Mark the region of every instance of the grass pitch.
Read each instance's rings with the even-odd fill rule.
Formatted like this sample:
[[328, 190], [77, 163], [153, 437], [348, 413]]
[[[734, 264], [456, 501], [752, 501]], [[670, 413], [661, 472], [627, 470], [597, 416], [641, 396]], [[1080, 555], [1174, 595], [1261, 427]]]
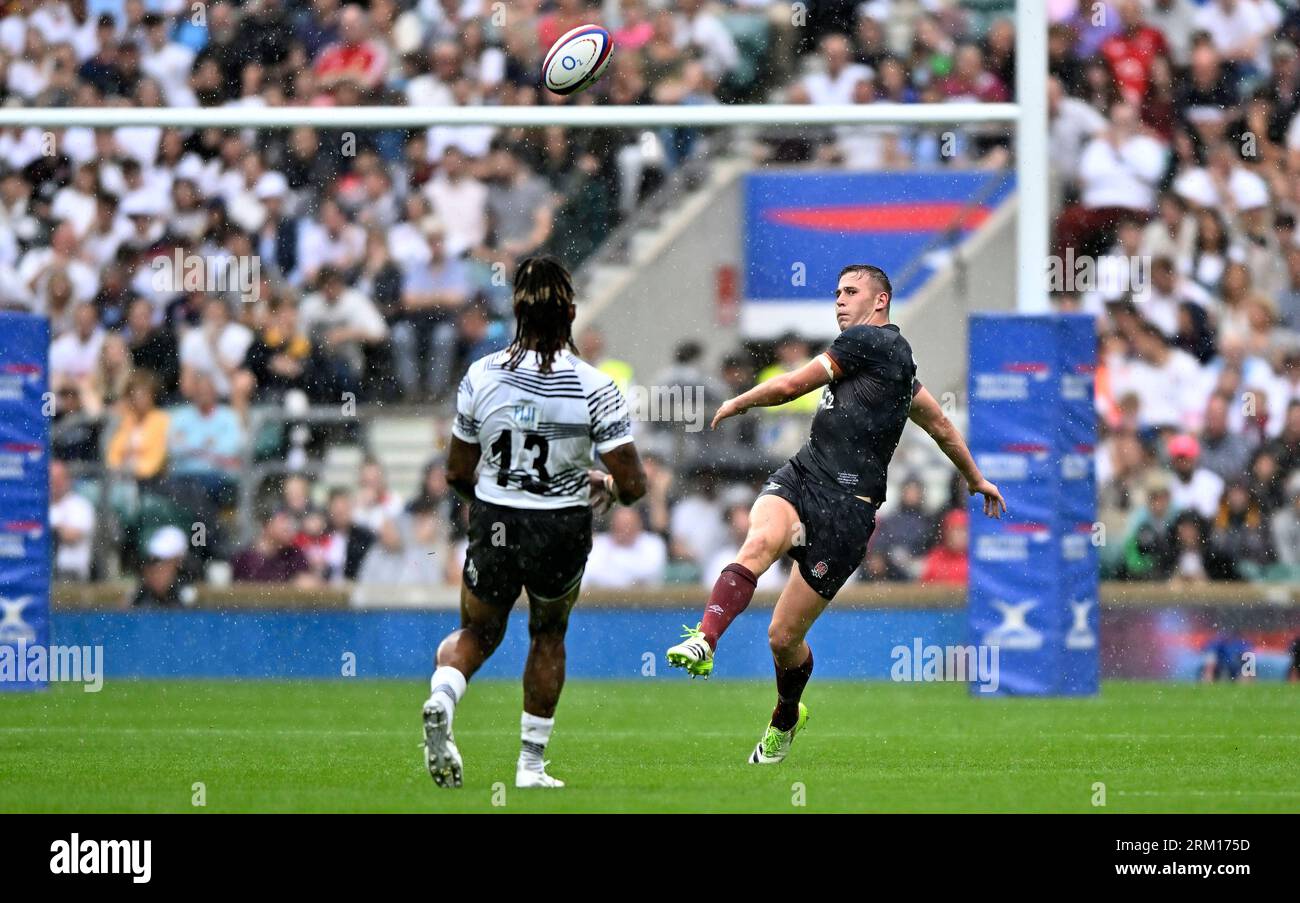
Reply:
[[[744, 764], [769, 715], [774, 690], [767, 682], [659, 678], [635, 682], [574, 681], [566, 688], [550, 749], [551, 771], [570, 785], [557, 792], [513, 788], [521, 693], [513, 681], [475, 681], [456, 716], [456, 737], [466, 763], [466, 786], [458, 792], [436, 789], [423, 769], [418, 711], [428, 689], [422, 681], [225, 682], [221, 681], [109, 681], [97, 695], [66, 684], [38, 694], [0, 693], [0, 812], [331, 812], [840, 811], [1294, 812], [1300, 809], [1300, 686], [1109, 682], [1098, 699], [971, 699], [962, 685], [812, 682], [805, 698], [811, 709], [810, 725], [783, 766], [761, 769]], [[1105, 783], [1105, 807], [1093, 806], [1095, 782]], [[201, 783], [206, 806], [193, 805]]]

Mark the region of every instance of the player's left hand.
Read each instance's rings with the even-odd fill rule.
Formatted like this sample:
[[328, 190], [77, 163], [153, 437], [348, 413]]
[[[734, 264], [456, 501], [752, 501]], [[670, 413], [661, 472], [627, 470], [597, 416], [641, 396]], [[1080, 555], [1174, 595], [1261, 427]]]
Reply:
[[611, 487], [610, 475], [600, 470], [589, 469], [589, 484], [590, 488], [589, 497], [593, 513], [600, 514], [612, 508], [615, 500]]
[[981, 479], [979, 482], [969, 487], [970, 495], [981, 494], [983, 498], [983, 509], [986, 516], [1000, 519], [1001, 515], [1006, 512], [1007, 506], [996, 485], [985, 479]]
[[711, 429], [716, 429], [722, 421], [738, 414], [744, 413], [745, 409], [738, 403], [735, 397], [724, 402], [719, 408], [715, 414], [711, 424]]

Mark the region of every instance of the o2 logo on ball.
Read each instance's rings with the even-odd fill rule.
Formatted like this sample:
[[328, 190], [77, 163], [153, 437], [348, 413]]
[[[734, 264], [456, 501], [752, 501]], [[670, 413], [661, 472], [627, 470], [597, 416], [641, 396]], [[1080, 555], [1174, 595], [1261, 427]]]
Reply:
[[568, 32], [557, 40], [545, 57], [542, 68], [542, 80], [547, 89], [559, 95], [569, 95], [578, 93], [588, 88], [600, 78], [607, 67], [613, 46], [612, 38], [604, 28], [594, 25], [583, 25]]

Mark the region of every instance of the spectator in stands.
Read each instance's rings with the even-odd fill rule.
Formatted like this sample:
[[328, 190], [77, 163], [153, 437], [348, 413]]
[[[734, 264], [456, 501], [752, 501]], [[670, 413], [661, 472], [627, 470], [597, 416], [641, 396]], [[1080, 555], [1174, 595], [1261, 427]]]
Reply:
[[50, 509], [49, 520], [54, 546], [53, 554], [55, 579], [82, 582], [90, 580], [92, 572], [92, 552], [95, 532], [96, 514], [90, 501], [74, 490], [67, 464], [56, 459], [50, 462], [49, 477]]
[[1132, 390], [1139, 400], [1138, 417], [1141, 428], [1179, 429], [1195, 422], [1195, 414], [1201, 410], [1200, 370], [1194, 358], [1182, 350], [1171, 347], [1169, 341], [1155, 324], [1140, 319], [1135, 325], [1131, 339], [1134, 355], [1126, 372], [1114, 374], [1112, 388], [1120, 396]]
[[[1182, 305], [1189, 304], [1204, 310], [1212, 307], [1213, 299], [1204, 289], [1179, 274], [1174, 260], [1166, 255], [1152, 258], [1149, 284], [1134, 292], [1132, 301], [1144, 318], [1158, 326], [1163, 334], [1176, 340], [1183, 331], [1180, 314]], [[1198, 353], [1194, 355], [1200, 363], [1207, 363], [1214, 355], [1213, 336], [1209, 335], [1208, 349], [1195, 340], [1190, 344]], [[1135, 250], [1135, 257], [1142, 258], [1150, 235], [1149, 230], [1143, 234], [1141, 246]], [[1208, 356], [1202, 359], [1200, 355], [1208, 350]], [[1162, 209], [1170, 205], [1162, 202]], [[1193, 338], [1189, 329], [1187, 338]], [[1195, 322], [1205, 322], [1204, 317]]]
[[[811, 358], [808, 342], [797, 334], [790, 331], [777, 339], [774, 349], [775, 361], [758, 373], [756, 380], [760, 383], [779, 374], [792, 372], [804, 366]], [[778, 417], [790, 414], [810, 414], [816, 411], [821, 393], [811, 392], [795, 400], [762, 409], [765, 415]]]
[[951, 509], [940, 520], [939, 543], [925, 555], [919, 575], [920, 582], [959, 585], [965, 585], [968, 580], [968, 544], [969, 538], [968, 515], [965, 509]]
[[619, 6], [620, 25], [613, 33], [615, 45], [628, 50], [638, 50], [648, 42], [652, 36], [654, 29], [646, 8], [646, 0], [622, 0]]
[[667, 548], [661, 536], [644, 531], [640, 514], [634, 508], [618, 507], [611, 513], [609, 531], [597, 534], [594, 538], [583, 581], [585, 587], [624, 588], [639, 586], [654, 586], [662, 583], [667, 562]]
[[402, 280], [400, 311], [391, 329], [399, 381], [406, 396], [414, 399], [422, 393], [429, 398], [441, 398], [453, 384], [459, 372], [454, 367], [458, 316], [469, 300], [471, 279], [467, 266], [461, 259], [447, 256], [444, 231], [439, 223], [426, 227], [427, 260], [413, 264], [406, 270]]
[[301, 324], [314, 345], [321, 347], [332, 357], [336, 356], [345, 364], [345, 371], [351, 384], [360, 385], [362, 376], [376, 366], [376, 356], [382, 352], [381, 345], [388, 336], [388, 325], [372, 301], [356, 289], [349, 287], [342, 273], [330, 265], [319, 272], [319, 291], [308, 296], [303, 300], [300, 311]]
[[1060, 248], [1073, 247], [1080, 253], [1099, 254], [1113, 239], [1115, 227], [1123, 217], [1135, 217], [1144, 222], [1156, 209], [1156, 187], [1166, 168], [1168, 156], [1166, 147], [1157, 139], [1142, 132], [1136, 108], [1126, 103], [1115, 104], [1110, 113], [1108, 129], [1086, 145], [1079, 162], [1081, 207], [1069, 209], [1057, 223], [1057, 241]]
[[506, 348], [512, 337], [502, 322], [494, 318], [487, 302], [477, 298], [461, 307], [457, 321], [455, 374], [463, 374], [470, 364], [481, 358]]
[[177, 608], [193, 603], [194, 590], [186, 584], [183, 567], [188, 550], [188, 544], [184, 533], [177, 527], [169, 525], [160, 528], [151, 535], [147, 543], [142, 567], [140, 584], [130, 601], [130, 605], [135, 608]]
[[678, 0], [677, 43], [679, 47], [688, 47], [698, 54], [707, 72], [716, 82], [720, 82], [737, 67], [740, 60], [739, 51], [733, 38], [722, 21], [710, 8], [709, 0]]
[[1237, 579], [1248, 579], [1261, 575], [1264, 567], [1276, 560], [1267, 517], [1250, 493], [1248, 478], [1243, 473], [1228, 483], [1213, 524], [1212, 542], [1216, 551]]
[[57, 384], [65, 380], [75, 385], [79, 385], [92, 377], [97, 367], [100, 353], [105, 337], [105, 332], [99, 323], [97, 312], [92, 304], [84, 302], [77, 305], [73, 312], [72, 328], [51, 344], [49, 362], [51, 381]]
[[1287, 281], [1278, 298], [1280, 319], [1283, 326], [1291, 330], [1300, 330], [1300, 246], [1292, 245], [1283, 249], [1287, 271]]
[[[718, 549], [712, 556], [702, 563], [700, 570], [703, 585], [711, 587], [716, 579], [715, 575], [737, 559], [737, 555], [748, 534], [750, 522], [750, 509], [752, 500], [744, 501], [738, 500], [727, 506], [724, 516], [727, 525], [728, 535], [727, 543]], [[779, 562], [758, 578], [757, 589], [778, 592], [784, 587], [788, 575], [783, 561]]]
[[161, 476], [167, 460], [169, 423], [169, 416], [156, 406], [157, 382], [148, 371], [137, 371], [132, 376], [127, 386], [120, 420], [108, 443], [107, 464], [111, 469], [124, 473], [141, 481], [151, 481]]
[[300, 327], [297, 302], [291, 299], [277, 296], [270, 299], [265, 323], [250, 346], [243, 364], [255, 382], [254, 400], [260, 403], [280, 402], [290, 390], [302, 391], [309, 399], [316, 401], [336, 400], [342, 397], [342, 392], [352, 387], [341, 367], [332, 372], [313, 346], [311, 340]]
[[1155, 62], [1167, 54], [1168, 49], [1164, 34], [1146, 23], [1144, 11], [1139, 0], [1123, 0], [1118, 6], [1121, 29], [1101, 43], [1100, 53], [1115, 74], [1116, 83], [1127, 103], [1138, 104], [1146, 96]]
[[1170, 481], [1166, 473], [1154, 473], [1148, 479], [1144, 488], [1145, 502], [1134, 511], [1128, 532], [1124, 539], [1123, 577], [1130, 580], [1161, 579], [1167, 577], [1173, 559], [1172, 526], [1175, 513], [1171, 503]]
[[888, 558], [890, 564], [906, 573], [916, 573], [920, 568], [923, 556], [935, 544], [937, 529], [936, 521], [925, 509], [924, 485], [918, 479], [910, 478], [903, 483], [897, 507], [880, 521], [880, 525], [872, 545]]
[[1206, 521], [1195, 509], [1188, 508], [1177, 514], [1170, 529], [1171, 557], [1165, 574], [1174, 584], [1189, 583], [1201, 583], [1227, 576], [1222, 569], [1222, 563], [1214, 553], [1210, 540], [1210, 531]]
[[1178, 512], [1189, 510], [1194, 511], [1203, 519], [1213, 518], [1218, 511], [1224, 487], [1224, 478], [1199, 464], [1200, 444], [1193, 436], [1183, 434], [1175, 436], [1168, 441], [1167, 450], [1174, 477], [1171, 487], [1171, 498], [1174, 510]]
[[148, 299], [136, 295], [128, 307], [124, 333], [133, 365], [136, 370], [145, 370], [153, 373], [158, 382], [161, 400], [169, 400], [179, 391], [179, 356], [177, 343], [171, 330], [154, 323], [154, 307]]
[[625, 395], [634, 381], [634, 371], [629, 363], [607, 355], [607, 343], [603, 332], [597, 326], [587, 326], [579, 332], [575, 338], [579, 357], [610, 377]]
[[1008, 86], [1002, 83], [1000, 79], [986, 68], [983, 53], [977, 45], [969, 44], [960, 47], [954, 57], [954, 64], [951, 73], [938, 80], [935, 87], [940, 98], [947, 101], [980, 102], [994, 103], [1007, 101], [1010, 95]]
[[94, 261], [87, 260], [85, 248], [81, 243], [75, 225], [69, 221], [56, 226], [51, 233], [48, 246], [39, 244], [27, 251], [18, 267], [18, 275], [25, 290], [34, 298], [45, 297], [48, 282], [56, 274], [61, 274], [68, 280], [72, 301], [78, 303], [91, 301], [97, 292], [99, 281]]
[[319, 220], [306, 220], [301, 230], [297, 249], [298, 269], [291, 280], [297, 285], [315, 284], [320, 288], [325, 278], [324, 268], [329, 268], [331, 273], [347, 271], [360, 264], [364, 256], [366, 236], [363, 228], [352, 222], [338, 201], [327, 197], [320, 205]]
[[1300, 472], [1292, 474], [1287, 480], [1286, 489], [1287, 505], [1273, 513], [1270, 524], [1271, 539], [1279, 563], [1291, 569], [1287, 577], [1294, 579], [1300, 575]]
[[354, 514], [352, 493], [345, 488], [336, 487], [330, 490], [327, 505], [328, 529], [328, 543], [326, 551], [327, 577], [334, 584], [356, 580], [363, 561], [376, 538], [374, 532], [356, 522]]
[[1231, 400], [1222, 394], [1214, 393], [1207, 403], [1200, 443], [1200, 462], [1202, 466], [1226, 481], [1247, 473], [1254, 446], [1246, 434], [1230, 432], [1228, 414]]
[[554, 222], [554, 213], [551, 195], [545, 181], [527, 169], [516, 152], [509, 147], [499, 146], [491, 155], [488, 164], [491, 180], [488, 190], [487, 204], [492, 230], [491, 250], [483, 249], [479, 253], [484, 259], [505, 261], [507, 268], [513, 268], [513, 262], [532, 253], [550, 239]]
[[222, 296], [213, 294], [204, 302], [201, 324], [184, 332], [179, 351], [181, 370], [181, 392], [184, 397], [193, 399], [195, 390], [193, 385], [200, 374], [210, 379], [220, 399], [228, 402], [239, 412], [247, 410], [253, 384], [240, 371], [254, 336], [247, 326], [232, 319], [229, 303]]
[[1093, 107], [1079, 98], [1068, 95], [1059, 78], [1053, 76], [1048, 79], [1049, 135], [1050, 156], [1053, 162], [1052, 176], [1072, 185], [1079, 178], [1079, 164], [1085, 147], [1108, 127], [1107, 119]]
[[170, 412], [169, 445], [169, 476], [199, 484], [213, 503], [222, 508], [232, 507], [237, 499], [238, 479], [244, 457], [246, 439], [241, 419], [231, 407], [220, 403], [214, 382], [206, 373], [196, 373], [192, 379], [190, 402]]
[[362, 7], [355, 5], [343, 6], [338, 18], [338, 40], [322, 50], [315, 64], [315, 73], [321, 88], [328, 91], [346, 83], [367, 91], [377, 88], [387, 73], [388, 57], [383, 45], [372, 38], [370, 18]]
[[1280, 14], [1276, 6], [1252, 0], [1210, 0], [1197, 11], [1194, 21], [1197, 29], [1207, 34], [1229, 66], [1233, 77], [1238, 81], [1269, 68], [1267, 34], [1280, 23]]
[[1268, 444], [1276, 457], [1279, 469], [1284, 473], [1288, 474], [1300, 468], [1300, 398], [1296, 398], [1287, 405], [1284, 425], [1280, 434]]
[[101, 438], [104, 425], [100, 416], [101, 412], [90, 413], [85, 406], [85, 394], [81, 387], [66, 381], [54, 387], [54, 409], [51, 427], [51, 457], [68, 462], [99, 463], [102, 457]]
[[446, 464], [442, 458], [434, 458], [425, 466], [418, 491], [406, 506], [408, 512], [420, 510], [433, 510], [444, 523], [451, 524], [455, 519], [457, 510], [462, 504], [460, 499], [454, 492], [447, 481]]
[[717, 477], [705, 470], [690, 475], [684, 491], [671, 509], [668, 530], [673, 557], [699, 565], [719, 547], [728, 542], [728, 528], [723, 517], [723, 507], [718, 495]]
[[318, 585], [318, 581], [310, 572], [306, 556], [294, 543], [296, 528], [292, 516], [286, 512], [276, 512], [270, 517], [257, 540], [250, 546], [235, 555], [231, 563], [233, 580], [244, 582], [291, 584], [300, 587], [312, 587]]
[[320, 513], [312, 497], [312, 483], [303, 474], [291, 474], [284, 479], [281, 489], [281, 498], [276, 511], [288, 514], [292, 519], [295, 535], [303, 534], [305, 521], [314, 514]]
[[472, 174], [467, 154], [456, 145], [450, 145], [443, 153], [438, 172], [425, 186], [424, 191], [438, 220], [444, 227], [445, 252], [451, 257], [458, 257], [469, 251], [486, 246], [488, 231], [488, 187]]
[[385, 523], [394, 520], [403, 512], [405, 505], [403, 499], [389, 489], [385, 471], [380, 461], [370, 458], [363, 463], [360, 471], [356, 496], [355, 521], [378, 534]]
[[376, 540], [367, 552], [356, 577], [356, 582], [361, 585], [424, 586], [441, 583], [443, 574], [443, 568], [438, 555], [441, 538], [438, 523], [430, 511], [420, 508], [415, 511], [401, 511], [394, 517], [385, 519], [377, 532]]
[[1090, 0], [1078, 0], [1077, 9], [1061, 21], [1075, 37], [1074, 53], [1080, 59], [1088, 59], [1097, 55], [1107, 40], [1120, 32], [1123, 26], [1119, 16], [1113, 15], [1095, 15], [1096, 8]]
[[858, 579], [874, 583], [895, 582], [901, 582], [909, 579], [909, 575], [893, 564], [888, 555], [880, 549], [869, 547], [861, 569], [858, 573]]
[[787, 100], [792, 103], [808, 103], [818, 105], [847, 105], [855, 102], [855, 87], [862, 82], [871, 82], [875, 74], [870, 67], [853, 61], [851, 43], [845, 35], [833, 33], [824, 36], [820, 41], [821, 61], [822, 65], [819, 70], [807, 74], [788, 91]]

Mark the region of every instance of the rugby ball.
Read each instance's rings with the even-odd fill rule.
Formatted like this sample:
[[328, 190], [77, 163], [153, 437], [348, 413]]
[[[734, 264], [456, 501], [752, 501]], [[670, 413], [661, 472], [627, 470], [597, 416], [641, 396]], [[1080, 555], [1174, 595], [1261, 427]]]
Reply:
[[609, 61], [613, 45], [612, 37], [603, 27], [589, 24], [577, 27], [560, 37], [547, 53], [542, 66], [542, 80], [547, 89], [559, 95], [575, 94], [588, 88], [601, 77]]

